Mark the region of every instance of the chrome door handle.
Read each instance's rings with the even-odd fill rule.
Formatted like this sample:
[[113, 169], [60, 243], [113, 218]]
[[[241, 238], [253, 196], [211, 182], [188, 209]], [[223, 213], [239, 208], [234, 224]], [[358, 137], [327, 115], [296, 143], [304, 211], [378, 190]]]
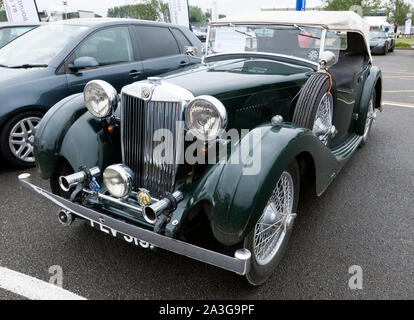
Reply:
[[133, 78], [138, 78], [142, 73], [141, 71], [133, 70], [131, 72], [130, 70], [129, 76], [131, 76]]

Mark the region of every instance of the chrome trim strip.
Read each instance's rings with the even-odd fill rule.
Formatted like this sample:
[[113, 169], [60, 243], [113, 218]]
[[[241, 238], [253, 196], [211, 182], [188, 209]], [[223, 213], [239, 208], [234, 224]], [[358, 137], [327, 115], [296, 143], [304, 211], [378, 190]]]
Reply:
[[120, 199], [115, 198], [101, 193], [97, 193], [86, 189], [83, 189], [82, 191], [87, 194], [92, 195], [90, 196], [95, 196], [101, 199], [101, 200], [105, 200], [132, 210], [142, 214], [143, 210], [143, 208], [136, 206], [134, 206]]
[[[321, 44], [319, 54], [319, 56], [318, 60], [320, 60], [322, 56], [322, 54], [325, 50], [325, 45], [326, 41], [327, 31], [326, 29], [323, 29], [321, 37]], [[319, 66], [319, 63], [318, 64]]]
[[178, 102], [189, 101], [193, 99], [194, 95], [189, 91], [182, 87], [178, 86], [163, 79], [159, 79], [156, 83], [146, 80], [136, 82], [126, 86], [122, 89], [121, 94], [129, 95], [140, 99], [145, 100], [142, 96], [142, 88], [149, 88], [152, 92], [151, 101], [159, 101]]
[[241, 55], [245, 54], [247, 55], [268, 56], [277, 57], [295, 60], [303, 62], [311, 65], [318, 66], [319, 66], [319, 64], [306, 59], [304, 59], [297, 57], [289, 55], [279, 54], [264, 52], [230, 52], [228, 53], [217, 53], [209, 55], [204, 57], [204, 62], [208, 64], [208, 59], [224, 55]]
[[[31, 192], [52, 202], [61, 208], [66, 210], [77, 216], [87, 220], [113, 229], [125, 235], [134, 237], [141, 240], [152, 244], [155, 246], [187, 257], [196, 260], [242, 275], [249, 273], [250, 263], [250, 254], [236, 254], [238, 258], [235, 258], [183, 242], [176, 239], [167, 237], [111, 217], [100, 213], [55, 195], [30, 183], [31, 178], [30, 174], [23, 174], [19, 176], [19, 184]], [[246, 252], [246, 248], [242, 251]]]

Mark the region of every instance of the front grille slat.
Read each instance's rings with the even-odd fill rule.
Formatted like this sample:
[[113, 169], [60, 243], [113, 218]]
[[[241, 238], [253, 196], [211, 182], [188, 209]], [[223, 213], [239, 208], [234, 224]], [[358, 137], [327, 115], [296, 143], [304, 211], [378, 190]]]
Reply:
[[[181, 148], [177, 143], [176, 138], [176, 121], [182, 121], [183, 119], [181, 104], [174, 102], [162, 102], [158, 101], [148, 102], [123, 93], [122, 102], [121, 122], [123, 153], [124, 164], [131, 168], [135, 176], [135, 181], [134, 190], [136, 191], [140, 188], [148, 189], [153, 197], [158, 198], [166, 191], [172, 192], [178, 167], [176, 163], [176, 149]], [[154, 134], [159, 129], [169, 129], [170, 135], [166, 134], [164, 143], [167, 148], [163, 154], [154, 154], [154, 150], [163, 141], [157, 142], [154, 141]]]

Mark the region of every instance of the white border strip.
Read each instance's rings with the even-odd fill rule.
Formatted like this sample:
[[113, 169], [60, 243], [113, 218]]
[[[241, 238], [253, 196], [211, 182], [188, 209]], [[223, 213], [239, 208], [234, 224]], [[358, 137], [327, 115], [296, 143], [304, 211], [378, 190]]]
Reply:
[[0, 288], [32, 300], [86, 300], [86, 299], [52, 284], [43, 281], [26, 275], [0, 266]]
[[414, 108], [414, 105], [407, 104], [391, 103], [385, 102], [387, 103], [382, 103], [383, 106], [387, 106], [385, 105], [391, 106], [395, 106], [409, 108]]

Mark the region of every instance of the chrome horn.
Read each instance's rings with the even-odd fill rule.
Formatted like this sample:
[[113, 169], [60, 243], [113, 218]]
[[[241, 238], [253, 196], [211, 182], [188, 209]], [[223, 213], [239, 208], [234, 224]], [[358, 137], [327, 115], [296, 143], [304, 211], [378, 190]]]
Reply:
[[[144, 218], [147, 222], [151, 224], [155, 224], [159, 216], [166, 210], [170, 208], [173, 204], [171, 199], [167, 197], [149, 206], [144, 207], [143, 211], [142, 213]], [[180, 202], [184, 197], [182, 192], [178, 191], [177, 191], [172, 194], [172, 196], [175, 200], [176, 203]]]
[[95, 167], [84, 171], [80, 171], [70, 175], [66, 176], [61, 176], [59, 179], [59, 184], [62, 190], [66, 192], [67, 192], [73, 187], [80, 183], [85, 182], [86, 178], [87, 180], [89, 175], [90, 179], [92, 177], [96, 177], [100, 175], [100, 169], [97, 167]]

